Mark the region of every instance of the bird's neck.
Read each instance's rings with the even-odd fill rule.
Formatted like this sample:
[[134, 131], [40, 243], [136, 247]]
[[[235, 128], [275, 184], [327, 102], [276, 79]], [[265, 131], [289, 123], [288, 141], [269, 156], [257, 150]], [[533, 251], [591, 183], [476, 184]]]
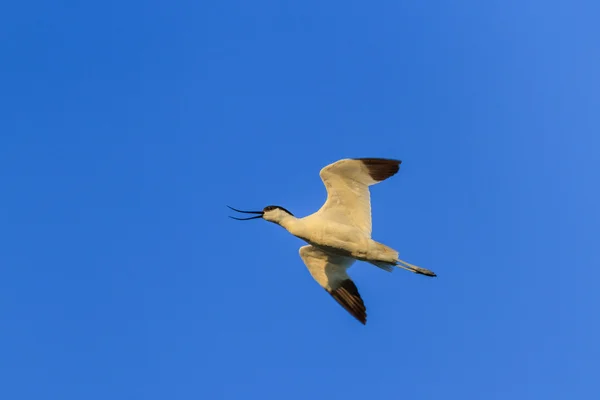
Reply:
[[299, 219], [295, 217], [290, 215], [286, 215], [277, 223], [293, 235], [297, 235], [298, 232], [301, 224]]

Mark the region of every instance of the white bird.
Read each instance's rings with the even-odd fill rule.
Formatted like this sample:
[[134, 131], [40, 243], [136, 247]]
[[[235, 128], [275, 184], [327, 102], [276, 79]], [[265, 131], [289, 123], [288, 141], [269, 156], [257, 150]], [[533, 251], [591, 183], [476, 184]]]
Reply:
[[327, 200], [317, 212], [303, 218], [298, 218], [283, 207], [270, 205], [259, 211], [243, 211], [227, 206], [234, 211], [258, 215], [247, 218], [230, 217], [239, 220], [247, 220], [261, 218], [280, 225], [293, 235], [308, 243], [299, 249], [300, 255], [313, 278], [342, 306], [362, 324], [366, 324], [366, 308], [356, 286], [347, 273], [347, 269], [357, 260], [367, 262], [389, 272], [395, 267], [403, 268], [412, 272], [432, 277], [437, 275], [431, 271], [399, 260], [397, 251], [372, 239], [371, 235], [372, 231], [370, 197], [369, 187], [394, 175], [398, 172], [401, 161], [381, 158], [360, 158], [356, 159], [342, 159], [323, 168], [319, 173], [327, 191]]

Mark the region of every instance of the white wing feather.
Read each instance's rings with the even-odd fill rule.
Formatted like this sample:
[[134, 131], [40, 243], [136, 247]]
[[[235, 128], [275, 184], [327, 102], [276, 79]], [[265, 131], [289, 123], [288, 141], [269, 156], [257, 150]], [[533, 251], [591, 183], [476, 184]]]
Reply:
[[370, 238], [372, 231], [370, 196], [369, 186], [376, 184], [395, 174], [399, 168], [400, 161], [384, 159], [344, 159], [324, 167], [320, 172], [320, 176], [326, 188], [328, 194], [326, 202], [314, 215], [318, 215], [319, 217], [358, 228]]
[[299, 253], [313, 278], [324, 288], [328, 290], [336, 289], [343, 280], [350, 279], [346, 271], [356, 261], [352, 258], [335, 255], [324, 252], [310, 245], [300, 247]]
[[366, 308], [356, 286], [347, 274], [346, 270], [356, 261], [351, 258], [330, 254], [322, 251], [310, 245], [300, 247], [299, 253], [313, 278], [345, 309], [361, 323], [366, 324]]

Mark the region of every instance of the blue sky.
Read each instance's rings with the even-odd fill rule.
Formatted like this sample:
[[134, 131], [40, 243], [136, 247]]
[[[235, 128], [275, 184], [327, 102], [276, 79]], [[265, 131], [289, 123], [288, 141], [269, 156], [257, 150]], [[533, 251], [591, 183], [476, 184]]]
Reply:
[[[594, 1], [335, 1], [105, 2], [39, 1], [10, 2], [0, 7], [0, 244], [0, 397], [4, 399], [332, 399], [590, 399], [599, 393], [600, 332], [598, 282], [600, 82], [599, 6]], [[250, 210], [278, 203], [301, 217], [315, 211], [326, 197], [317, 173], [325, 165], [345, 157], [389, 157], [404, 160], [399, 174], [372, 190], [374, 238], [399, 250], [403, 259], [437, 272], [434, 281], [399, 270], [390, 275], [364, 263], [350, 270], [368, 308], [368, 325], [359, 325], [313, 281], [296, 252], [302, 243], [275, 225], [260, 221], [241, 223], [228, 219], [225, 204]]]

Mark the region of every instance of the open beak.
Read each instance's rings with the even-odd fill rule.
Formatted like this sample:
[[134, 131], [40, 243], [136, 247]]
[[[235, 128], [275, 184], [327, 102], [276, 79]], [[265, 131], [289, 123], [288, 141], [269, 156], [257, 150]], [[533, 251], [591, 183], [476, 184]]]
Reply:
[[263, 211], [245, 211], [239, 210], [229, 206], [226, 206], [229, 208], [237, 212], [249, 214], [260, 214], [258, 215], [253, 217], [243, 218], [239, 218], [230, 216], [230, 218], [237, 220], [250, 220], [255, 219], [262, 218], [262, 217], [264, 213]]

